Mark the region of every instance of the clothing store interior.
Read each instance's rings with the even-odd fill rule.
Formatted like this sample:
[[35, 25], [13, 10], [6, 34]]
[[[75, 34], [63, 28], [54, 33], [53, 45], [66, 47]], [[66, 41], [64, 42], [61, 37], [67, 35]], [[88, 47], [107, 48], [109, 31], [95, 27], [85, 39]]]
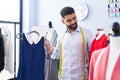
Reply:
[[[120, 80], [119, 74], [120, 70], [120, 12], [120, 0], [0, 0], [0, 80]], [[75, 17], [73, 12], [69, 14], [69, 12], [61, 17], [63, 8], [67, 6], [73, 8], [75, 12]], [[70, 28], [76, 26], [77, 24], [77, 29]], [[67, 25], [68, 22], [72, 25]], [[70, 29], [74, 32], [69, 32]], [[69, 19], [67, 22], [67, 17]], [[82, 64], [82, 60], [84, 60], [83, 62]]]

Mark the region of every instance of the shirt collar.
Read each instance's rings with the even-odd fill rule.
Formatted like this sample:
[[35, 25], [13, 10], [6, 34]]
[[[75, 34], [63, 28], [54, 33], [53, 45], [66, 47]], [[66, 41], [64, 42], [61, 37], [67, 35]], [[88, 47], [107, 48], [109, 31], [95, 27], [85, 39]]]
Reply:
[[[76, 28], [75, 32], [80, 32], [80, 28], [78, 26], [77, 29]], [[65, 33], [68, 33], [68, 31], [66, 27]]]

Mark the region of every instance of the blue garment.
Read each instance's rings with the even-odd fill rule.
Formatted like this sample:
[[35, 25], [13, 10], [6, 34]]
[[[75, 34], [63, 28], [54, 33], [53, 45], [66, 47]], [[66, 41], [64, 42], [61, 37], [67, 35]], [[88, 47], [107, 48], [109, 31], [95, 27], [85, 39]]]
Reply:
[[44, 80], [44, 71], [45, 59], [45, 55], [44, 42], [44, 38], [42, 37], [40, 41], [36, 44], [32, 43], [34, 44], [30, 44], [27, 40], [25, 34], [23, 34], [23, 38], [21, 46], [22, 46], [20, 52], [20, 60], [18, 73], [17, 78], [17, 80]]

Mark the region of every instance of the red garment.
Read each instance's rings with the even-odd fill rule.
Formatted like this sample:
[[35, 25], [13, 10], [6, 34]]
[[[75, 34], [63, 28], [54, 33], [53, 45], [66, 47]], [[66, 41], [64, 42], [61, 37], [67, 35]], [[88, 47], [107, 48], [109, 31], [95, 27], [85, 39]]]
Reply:
[[[89, 64], [90, 62], [90, 61], [93, 51], [106, 47], [107, 37], [105, 34], [103, 34], [100, 39], [96, 40], [96, 38], [95, 38], [92, 42], [90, 49], [89, 56]], [[97, 33], [96, 37], [98, 36], [98, 35]]]

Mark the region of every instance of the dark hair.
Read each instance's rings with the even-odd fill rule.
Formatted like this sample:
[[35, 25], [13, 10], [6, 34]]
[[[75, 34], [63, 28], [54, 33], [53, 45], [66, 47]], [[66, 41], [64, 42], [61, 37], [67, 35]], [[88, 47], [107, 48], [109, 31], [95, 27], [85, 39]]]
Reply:
[[74, 9], [72, 7], [66, 6], [68, 7], [64, 7], [60, 12], [62, 18], [63, 18], [67, 15], [70, 14], [75, 13]]
[[118, 22], [114, 22], [112, 26], [112, 31], [114, 32], [114, 36], [120, 36], [120, 26]]

